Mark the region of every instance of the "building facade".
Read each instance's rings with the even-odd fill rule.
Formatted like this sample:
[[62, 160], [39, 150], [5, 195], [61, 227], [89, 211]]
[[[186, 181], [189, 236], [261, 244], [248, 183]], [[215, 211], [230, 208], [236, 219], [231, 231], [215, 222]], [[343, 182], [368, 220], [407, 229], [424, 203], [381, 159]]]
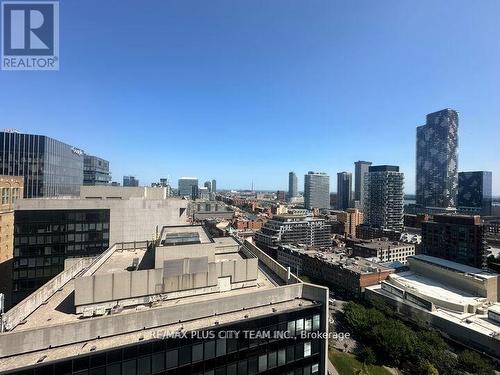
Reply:
[[12, 300], [14, 304], [19, 302], [59, 273], [63, 271], [65, 259], [71, 258], [95, 256], [101, 253], [109, 247], [110, 211], [103, 209], [93, 210], [26, 210], [16, 211], [14, 225], [14, 246]]
[[289, 172], [288, 193], [288, 198], [290, 199], [294, 197], [298, 196], [298, 180], [296, 175], [295, 172]]
[[432, 220], [422, 222], [422, 237], [421, 250], [422, 254], [440, 258], [478, 268], [482, 268], [486, 266], [486, 260], [488, 253], [485, 238], [485, 226], [482, 224], [480, 216], [450, 215], [435, 215]]
[[[89, 265], [77, 263], [62, 273], [40, 292], [29, 297], [29, 302], [2, 317], [6, 332], [0, 333], [0, 372], [7, 374], [39, 375], [128, 374], [198, 374], [228, 375], [233, 374], [296, 374], [327, 375], [328, 288], [303, 283], [284, 268], [250, 243], [227, 238], [221, 243], [216, 242], [194, 226], [164, 227], [154, 250], [141, 243], [115, 245]], [[40, 293], [47, 293], [51, 288], [58, 288], [58, 293], [48, 295], [47, 303], [37, 298]], [[127, 270], [117, 269], [116, 264], [130, 265], [135, 258], [139, 267]], [[73, 296], [66, 301], [64, 309], [59, 309], [57, 298]], [[149, 277], [154, 277], [155, 283], [148, 283]], [[63, 323], [65, 335], [59, 334]], [[21, 322], [23, 330], [15, 330]], [[153, 254], [152, 261], [143, 262]], [[43, 361], [33, 360], [33, 355]]]
[[478, 214], [484, 216], [488, 216], [492, 215], [492, 172], [480, 171], [476, 171], [472, 172], [460, 172], [458, 175], [458, 210], [463, 213], [472, 214]]
[[83, 151], [47, 136], [18, 133], [17, 132], [0, 132], [0, 175], [19, 176], [24, 176], [24, 196], [28, 198], [65, 196], [78, 196], [83, 180]]
[[354, 199], [361, 208], [363, 207], [363, 196], [365, 181], [365, 174], [369, 172], [369, 168], [372, 164], [372, 162], [364, 161], [358, 161], [354, 163], [355, 165], [355, 171], [354, 194]]
[[453, 209], [457, 206], [458, 184], [458, 126], [459, 122], [458, 113], [451, 109], [445, 109], [427, 115], [426, 124], [417, 128], [416, 155], [416, 202], [420, 207], [446, 209]]
[[212, 190], [210, 190], [214, 193], [218, 192], [217, 191], [217, 183], [215, 179], [212, 179]]
[[356, 237], [356, 230], [359, 225], [363, 224], [364, 220], [364, 214], [358, 209], [350, 208], [345, 211], [340, 212], [336, 213], [337, 220], [343, 223], [345, 228], [344, 233], [349, 236]]
[[367, 258], [376, 258], [381, 262], [399, 262], [403, 264], [407, 264], [408, 257], [415, 255], [415, 245], [396, 241], [390, 241], [386, 239], [376, 239], [369, 241], [363, 241], [353, 244], [352, 249], [352, 255]]
[[325, 173], [318, 173], [311, 171], [305, 175], [304, 180], [304, 204], [306, 209], [321, 208], [330, 208], [330, 185], [329, 176]]
[[181, 196], [192, 196], [193, 194], [193, 187], [198, 187], [198, 179], [194, 177], [181, 177], [178, 181], [178, 195]]
[[0, 293], [4, 294], [5, 302], [5, 307], [9, 308], [11, 304], [12, 284], [12, 266], [14, 255], [14, 205], [18, 200], [23, 198], [23, 190], [24, 178], [19, 176], [0, 176], [0, 192], [1, 196], [0, 213]]
[[341, 172], [337, 174], [337, 209], [341, 210], [345, 210], [351, 207], [352, 195], [352, 174], [347, 172]]
[[403, 230], [404, 192], [404, 177], [403, 173], [399, 172], [399, 167], [395, 166], [369, 166], [369, 172], [365, 175], [364, 218], [365, 223], [373, 226], [377, 226], [383, 229], [399, 230]]
[[270, 220], [268, 220], [256, 234], [255, 239], [258, 246], [262, 246], [269, 249], [276, 250], [280, 245], [293, 244], [300, 244], [317, 247], [330, 247], [332, 243], [330, 236], [330, 226], [326, 223], [324, 219], [314, 219], [310, 217], [291, 215], [282, 215], [280, 216], [275, 216]]
[[139, 180], [134, 176], [123, 176], [123, 187], [138, 187], [139, 185]]
[[108, 185], [111, 180], [109, 165], [108, 161], [98, 157], [89, 155], [84, 155], [84, 169], [83, 174], [84, 176], [83, 185], [89, 186], [102, 185]]

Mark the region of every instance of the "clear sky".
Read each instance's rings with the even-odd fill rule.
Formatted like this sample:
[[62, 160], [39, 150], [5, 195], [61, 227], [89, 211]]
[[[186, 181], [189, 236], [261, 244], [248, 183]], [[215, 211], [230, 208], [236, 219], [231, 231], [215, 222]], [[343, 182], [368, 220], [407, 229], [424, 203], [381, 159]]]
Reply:
[[360, 159], [380, 164], [399, 164], [406, 175], [406, 192], [414, 193], [415, 127], [424, 123], [426, 114], [449, 106], [460, 113], [459, 170], [493, 170], [495, 194], [500, 196], [500, 0], [417, 0], [412, 1], [390, 0], [224, 0], [105, 0], [63, 0], [60, 4], [60, 72], [0, 72], [0, 127], [52, 136], [110, 161], [114, 180], [120, 181], [124, 174], [136, 175], [145, 184], [170, 175], [175, 187], [180, 176], [197, 176], [202, 182], [215, 177], [220, 188], [249, 188], [252, 180], [256, 189], [287, 189], [288, 171], [296, 171], [302, 191], [304, 174], [309, 170], [329, 172], [332, 192], [336, 190], [336, 172], [354, 169], [353, 162]]

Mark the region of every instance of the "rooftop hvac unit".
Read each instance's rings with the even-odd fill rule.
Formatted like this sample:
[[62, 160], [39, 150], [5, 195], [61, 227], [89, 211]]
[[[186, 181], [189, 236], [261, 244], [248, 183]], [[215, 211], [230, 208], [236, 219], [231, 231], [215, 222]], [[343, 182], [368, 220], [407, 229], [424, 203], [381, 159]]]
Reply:
[[82, 315], [83, 318], [89, 318], [93, 316], [94, 314], [94, 309], [92, 308], [85, 308]]

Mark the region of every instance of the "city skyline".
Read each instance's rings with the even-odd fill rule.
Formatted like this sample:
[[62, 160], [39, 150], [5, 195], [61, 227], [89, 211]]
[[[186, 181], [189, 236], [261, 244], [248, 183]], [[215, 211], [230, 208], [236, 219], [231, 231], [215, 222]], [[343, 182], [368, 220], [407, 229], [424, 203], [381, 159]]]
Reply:
[[[415, 129], [424, 124], [426, 114], [446, 108], [456, 109], [460, 115], [458, 171], [493, 171], [493, 195], [500, 196], [500, 171], [495, 152], [500, 134], [497, 120], [500, 116], [497, 67], [500, 61], [498, 30], [494, 15], [500, 10], [498, 2], [486, 0], [481, 8], [465, 1], [438, 3], [423, 1], [408, 8], [394, 1], [374, 5], [367, 3], [359, 9], [347, 2], [300, 4], [277, 2], [263, 4], [220, 2], [198, 5], [194, 14], [189, 2], [168, 2], [142, 11], [139, 18], [132, 7], [90, 1], [85, 7], [76, 3], [61, 4], [61, 70], [57, 72], [0, 72], [0, 86], [10, 88], [0, 92], [1, 127], [52, 137], [109, 161], [114, 181], [121, 181], [123, 175], [135, 175], [144, 186], [168, 175], [173, 184], [182, 176], [195, 175], [202, 180], [216, 176], [220, 189], [250, 189], [252, 182], [256, 190], [287, 190], [287, 173], [292, 170], [297, 173], [299, 191], [303, 191], [303, 175], [310, 170], [322, 170], [332, 177], [341, 171], [354, 172], [354, 161], [369, 160], [376, 164], [397, 164], [405, 175], [405, 193], [415, 194]], [[250, 158], [239, 158], [228, 153], [245, 140], [255, 151]], [[185, 149], [194, 144], [217, 145], [212, 152], [218, 163], [205, 156], [205, 147]], [[279, 126], [285, 136], [279, 145], [270, 130]], [[90, 17], [93, 3], [102, 11]], [[420, 56], [427, 56], [425, 64], [415, 65]], [[160, 139], [168, 139], [168, 147], [161, 147]], [[422, 23], [437, 25], [424, 31]], [[139, 55], [131, 46], [145, 48]], [[283, 144], [290, 152], [283, 158]], [[89, 62], [88, 53], [98, 57]]]

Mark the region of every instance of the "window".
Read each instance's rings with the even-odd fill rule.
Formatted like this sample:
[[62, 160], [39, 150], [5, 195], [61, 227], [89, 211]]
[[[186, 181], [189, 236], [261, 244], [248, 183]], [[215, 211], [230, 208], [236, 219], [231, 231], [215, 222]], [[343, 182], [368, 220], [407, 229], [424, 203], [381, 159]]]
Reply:
[[278, 351], [278, 366], [281, 366], [285, 364], [286, 362], [286, 353], [284, 349]]
[[289, 335], [291, 336], [295, 336], [295, 321], [290, 321], [292, 322], [288, 322], [287, 330]]
[[166, 367], [167, 369], [175, 367], [179, 366], [178, 365], [178, 353], [177, 349], [169, 351], [166, 354]]
[[320, 315], [318, 314], [313, 316], [313, 330], [316, 331], [320, 329]]
[[311, 373], [313, 374], [317, 374], [319, 371], [319, 364], [313, 364], [312, 366]]
[[9, 188], [2, 188], [2, 204], [4, 205], [9, 203]]
[[298, 335], [304, 328], [304, 319], [298, 319], [296, 322], [296, 331]]
[[203, 344], [201, 343], [199, 344], [197, 344], [193, 345], [192, 350], [192, 362], [195, 362], [203, 360]]
[[308, 342], [304, 343], [304, 357], [307, 357], [311, 355], [311, 342]]
[[259, 372], [263, 372], [267, 370], [267, 354], [265, 354], [259, 356], [258, 365], [258, 370]]

